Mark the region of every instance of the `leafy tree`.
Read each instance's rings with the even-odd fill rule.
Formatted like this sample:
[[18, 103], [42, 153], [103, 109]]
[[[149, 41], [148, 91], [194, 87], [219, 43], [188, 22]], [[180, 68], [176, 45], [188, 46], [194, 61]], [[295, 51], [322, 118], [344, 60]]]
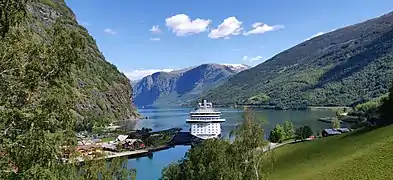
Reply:
[[269, 141], [276, 143], [281, 143], [282, 141], [294, 138], [295, 134], [295, 130], [293, 125], [292, 122], [289, 121], [285, 121], [283, 125], [277, 124], [274, 129], [270, 131]]
[[343, 114], [344, 111], [342, 109], [338, 109], [336, 112], [336, 116], [339, 117]]
[[393, 123], [393, 85], [390, 90], [389, 96], [383, 100], [382, 104], [379, 109], [380, 115], [381, 113], [380, 119], [378, 122], [378, 124], [382, 125], [386, 125], [391, 124]]
[[172, 164], [163, 170], [162, 175], [162, 179], [175, 180], [180, 179], [184, 180], [195, 179], [212, 179], [210, 180], [233, 179], [237, 180], [244, 179], [264, 179], [266, 174], [271, 170], [274, 161], [274, 157], [269, 150], [267, 144], [266, 140], [264, 140], [263, 131], [261, 127], [261, 123], [257, 122], [252, 112], [248, 109], [246, 109], [244, 115], [242, 124], [233, 131], [232, 135], [236, 137], [232, 144], [228, 141], [223, 139], [207, 140], [203, 142], [199, 145], [193, 148], [186, 154], [185, 158], [177, 163]]
[[341, 127], [340, 122], [340, 121], [337, 117], [333, 119], [332, 122], [332, 128], [337, 129], [335, 128], [340, 128]]
[[285, 121], [284, 125], [283, 126], [284, 133], [285, 139], [291, 139], [293, 138], [295, 134], [295, 130], [292, 122], [288, 121]]
[[274, 129], [270, 131], [269, 141], [276, 143], [280, 143], [284, 140], [285, 136], [285, 132], [283, 127], [281, 125], [277, 124]]
[[[98, 179], [99, 174], [105, 179], [129, 177], [129, 171], [121, 165], [125, 159], [112, 160], [112, 166], [107, 167], [105, 162], [101, 163], [86, 160], [86, 166], [78, 167], [76, 161], [72, 161], [78, 154], [73, 150], [76, 143], [76, 139], [74, 131], [76, 118], [72, 111], [74, 107], [74, 97], [71, 85], [75, 83], [75, 78], [71, 72], [75, 68], [82, 68], [86, 60], [80, 56], [85, 52], [85, 39], [76, 31], [65, 25], [67, 21], [59, 19], [48, 31], [50, 37], [49, 41], [44, 41], [36, 34], [31, 31], [30, 26], [19, 26], [14, 22], [27, 23], [23, 19], [19, 19], [20, 13], [25, 11], [24, 1], [13, 1], [7, 0], [0, 3], [0, 12], [1, 34], [2, 38], [0, 42], [0, 142], [0, 179]], [[70, 153], [71, 159], [70, 163], [62, 163], [61, 159], [67, 149]]]
[[312, 136], [313, 133], [312, 129], [308, 126], [304, 126], [303, 129], [303, 138], [307, 138], [311, 136]]
[[4, 38], [5, 36], [13, 26], [21, 22], [25, 15], [26, 15], [27, 7], [27, 1], [25, 0], [2, 0], [0, 4], [0, 37]]
[[268, 142], [264, 139], [264, 131], [262, 125], [267, 122], [263, 120], [261, 121], [256, 120], [255, 115], [249, 108], [245, 108], [243, 119], [243, 123], [239, 127], [235, 129], [234, 134], [236, 138], [233, 143], [234, 156], [235, 160], [233, 165], [237, 171], [237, 175], [235, 179], [262, 179], [264, 171], [261, 171], [265, 168], [269, 169], [269, 166], [263, 168], [262, 160], [269, 161], [267, 164], [271, 163], [268, 158], [272, 158], [271, 157], [268, 150], [267, 152], [256, 151], [256, 149], [261, 148], [268, 148], [269, 146]]
[[303, 140], [303, 127], [300, 127], [296, 129], [295, 132], [295, 140]]
[[304, 140], [311, 136], [313, 134], [312, 129], [308, 126], [305, 126], [301, 127], [297, 129], [296, 128], [295, 135], [295, 139], [298, 140]]
[[184, 172], [182, 172], [181, 164], [178, 163], [182, 163], [182, 161], [181, 161], [177, 163], [172, 163], [163, 169], [162, 174], [161, 180], [183, 180], [183, 178], [182, 176]]

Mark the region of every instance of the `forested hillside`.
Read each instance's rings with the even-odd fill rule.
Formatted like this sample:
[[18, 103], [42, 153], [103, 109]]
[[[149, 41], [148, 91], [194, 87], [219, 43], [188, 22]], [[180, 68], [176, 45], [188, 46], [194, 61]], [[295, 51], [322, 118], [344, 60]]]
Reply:
[[70, 76], [76, 79], [70, 84], [76, 97], [75, 108], [75, 112], [80, 120], [84, 119], [84, 126], [91, 126], [91, 121], [106, 123], [115, 120], [132, 119], [139, 116], [132, 104], [132, 96], [133, 92], [128, 78], [122, 73], [120, 73], [116, 67], [105, 60], [105, 58], [99, 50], [94, 39], [89, 35], [88, 31], [77, 23], [76, 18], [72, 11], [68, 8], [63, 0], [38, 0], [37, 3], [32, 3], [28, 8], [29, 28], [43, 41], [49, 41], [51, 38], [49, 31], [58, 18], [64, 19], [68, 27], [78, 32], [85, 40], [86, 48], [81, 55], [85, 62], [82, 70], [73, 70]]
[[393, 12], [380, 17], [339, 29], [311, 39], [280, 53], [263, 63], [253, 68], [235, 75], [224, 84], [206, 93], [204, 97], [218, 104], [224, 105], [245, 104], [272, 105], [281, 108], [303, 108], [307, 106], [347, 106], [364, 102], [387, 93], [393, 76]]

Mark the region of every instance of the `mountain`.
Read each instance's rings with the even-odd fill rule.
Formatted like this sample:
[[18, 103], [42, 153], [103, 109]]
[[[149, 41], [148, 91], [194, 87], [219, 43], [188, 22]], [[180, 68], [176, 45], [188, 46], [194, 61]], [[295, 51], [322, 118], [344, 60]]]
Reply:
[[336, 30], [308, 40], [280, 53], [263, 63], [255, 67], [242, 72], [232, 77], [224, 84], [205, 93], [203, 97], [215, 103], [223, 105], [246, 104], [267, 105], [285, 109], [290, 108], [304, 108], [308, 106], [328, 106], [333, 105], [338, 106], [358, 104], [387, 93], [393, 76], [393, 12], [377, 18]]
[[134, 95], [135, 99], [134, 103], [138, 106], [146, 106], [151, 105], [155, 106], [166, 105], [178, 105], [197, 98], [199, 97], [201, 93], [206, 91], [226, 81], [228, 77], [249, 68], [247, 65], [227, 64], [204, 64], [199, 66], [168, 72], [158, 72], [145, 77], [137, 82], [134, 86], [135, 91]]
[[139, 81], [140, 80], [130, 80], [131, 86], [134, 87]]
[[[75, 111], [80, 119], [88, 118], [92, 119], [91, 114], [104, 120], [109, 121], [127, 119], [136, 119], [139, 115], [132, 103], [132, 98], [133, 90], [128, 79], [123, 73], [119, 72], [115, 66], [108, 62], [99, 50], [94, 39], [89, 34], [85, 28], [77, 23], [75, 15], [70, 8], [69, 9], [63, 0], [39, 0], [29, 4], [28, 11], [29, 24], [25, 26], [29, 28], [44, 41], [48, 41], [52, 38], [50, 35], [49, 30], [59, 18], [63, 19], [62, 23], [69, 28], [78, 32], [83, 37], [86, 42], [86, 52], [80, 55], [88, 62], [83, 68], [83, 70], [74, 70], [71, 76], [76, 78], [75, 84], [71, 84], [76, 97], [75, 107]], [[67, 84], [67, 82], [62, 83]]]

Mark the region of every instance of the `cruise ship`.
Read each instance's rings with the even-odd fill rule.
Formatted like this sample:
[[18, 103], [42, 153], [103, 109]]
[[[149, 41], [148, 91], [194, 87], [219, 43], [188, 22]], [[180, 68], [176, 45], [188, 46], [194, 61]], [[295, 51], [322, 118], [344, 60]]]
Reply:
[[190, 119], [186, 119], [186, 123], [190, 124], [190, 134], [194, 136], [203, 140], [207, 139], [218, 138], [221, 136], [221, 128], [220, 123], [225, 122], [225, 121], [226, 120], [221, 118], [221, 112], [218, 111], [213, 108], [213, 104], [207, 101], [208, 100], [203, 100], [203, 103], [198, 103], [199, 107], [195, 110], [190, 112]]

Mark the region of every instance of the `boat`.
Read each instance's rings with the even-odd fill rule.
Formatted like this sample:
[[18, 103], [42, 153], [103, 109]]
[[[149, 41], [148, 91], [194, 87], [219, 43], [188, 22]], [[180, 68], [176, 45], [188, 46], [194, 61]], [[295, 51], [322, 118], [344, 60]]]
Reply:
[[219, 123], [222, 123], [226, 121], [225, 119], [221, 118], [221, 112], [213, 108], [213, 104], [212, 103], [207, 101], [208, 100], [203, 100], [203, 103], [198, 103], [198, 107], [194, 110], [189, 113], [190, 118], [186, 120], [186, 123], [189, 124], [190, 128], [190, 134], [193, 136], [202, 140], [217, 138], [221, 138], [221, 124]]

